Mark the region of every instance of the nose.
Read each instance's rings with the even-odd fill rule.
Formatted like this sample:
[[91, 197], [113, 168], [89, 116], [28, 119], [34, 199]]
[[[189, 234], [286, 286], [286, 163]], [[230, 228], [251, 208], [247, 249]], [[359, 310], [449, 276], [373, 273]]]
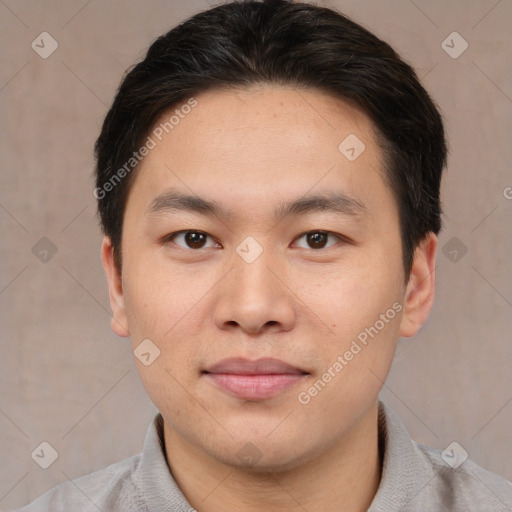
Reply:
[[222, 281], [217, 290], [217, 297], [214, 314], [217, 327], [221, 329], [240, 329], [249, 334], [256, 334], [266, 332], [274, 333], [291, 330], [296, 322], [297, 309], [295, 305], [293, 292], [286, 285], [283, 272], [278, 269], [263, 253], [257, 260], [249, 263], [234, 254], [234, 267]]

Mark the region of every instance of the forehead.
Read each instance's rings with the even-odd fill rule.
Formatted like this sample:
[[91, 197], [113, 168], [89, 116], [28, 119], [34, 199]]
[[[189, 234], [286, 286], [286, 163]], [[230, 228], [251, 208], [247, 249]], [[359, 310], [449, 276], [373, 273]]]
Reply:
[[193, 110], [178, 104], [162, 115], [149, 134], [156, 144], [142, 162], [132, 187], [146, 195], [146, 206], [168, 188], [178, 189], [207, 199], [224, 200], [228, 205], [261, 206], [274, 199], [282, 203], [291, 196], [298, 197], [317, 190], [323, 193], [335, 189], [364, 204], [372, 194], [375, 199], [390, 192], [384, 186], [382, 159], [372, 124], [368, 117], [342, 100], [316, 90], [263, 85], [247, 89], [213, 90], [196, 96]]
[[[302, 149], [314, 145], [320, 149], [338, 149], [340, 135], [356, 135], [372, 144], [374, 137], [373, 124], [365, 114], [342, 99], [315, 89], [310, 89], [260, 84], [250, 88], [238, 89], [230, 88], [205, 92], [196, 98], [197, 106], [179, 119], [171, 114], [179, 112], [187, 106], [183, 103], [164, 113], [158, 121], [154, 129], [164, 129], [163, 137], [173, 134], [177, 140], [188, 137], [193, 129], [195, 140], [211, 151], [215, 149], [209, 144], [214, 138], [216, 147], [223, 142], [244, 142], [237, 148], [248, 154], [255, 152], [261, 157], [275, 148], [276, 144], [283, 146], [283, 150], [298, 147]], [[262, 152], [263, 148], [250, 144], [257, 136], [260, 143], [267, 142], [267, 151]], [[171, 130], [165, 130], [165, 124], [171, 117], [178, 122]], [[237, 150], [236, 157], [243, 158], [243, 154]]]

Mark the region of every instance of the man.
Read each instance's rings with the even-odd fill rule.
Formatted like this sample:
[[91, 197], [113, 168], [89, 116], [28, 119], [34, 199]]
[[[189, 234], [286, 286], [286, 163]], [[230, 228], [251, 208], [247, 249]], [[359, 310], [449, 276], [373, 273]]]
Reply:
[[228, 3], [196, 15], [154, 42], [145, 59], [125, 76], [96, 144], [98, 207], [104, 233], [102, 258], [109, 284], [113, 331], [131, 340], [141, 381], [160, 412], [148, 429], [143, 453], [51, 490], [23, 510], [182, 511], [445, 511], [511, 511], [512, 491], [510, 483], [467, 460], [455, 470], [445, 463], [439, 451], [412, 443], [399, 417], [377, 399], [392, 362], [398, 337], [412, 337], [428, 317], [434, 298], [437, 237], [441, 227], [439, 189], [447, 152], [440, 114], [412, 71], [389, 46], [347, 18], [329, 9], [281, 0]]

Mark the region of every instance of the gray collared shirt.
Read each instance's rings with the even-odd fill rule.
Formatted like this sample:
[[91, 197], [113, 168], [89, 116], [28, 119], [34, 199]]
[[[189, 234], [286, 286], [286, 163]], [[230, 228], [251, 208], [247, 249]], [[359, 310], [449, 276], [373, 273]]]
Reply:
[[[381, 482], [368, 512], [435, 512], [440, 511], [473, 512], [512, 512], [512, 483], [484, 469], [467, 459], [455, 469], [450, 466], [457, 466], [457, 450], [445, 452], [445, 456], [451, 465], [443, 459], [440, 451], [418, 444], [411, 440], [405, 427], [398, 416], [388, 407], [379, 401], [379, 439], [384, 452]], [[163, 417], [158, 413], [148, 428], [142, 453], [70, 482], [66, 482], [50, 490], [18, 512], [195, 512], [194, 508], [188, 503], [169, 471], [163, 446]]]

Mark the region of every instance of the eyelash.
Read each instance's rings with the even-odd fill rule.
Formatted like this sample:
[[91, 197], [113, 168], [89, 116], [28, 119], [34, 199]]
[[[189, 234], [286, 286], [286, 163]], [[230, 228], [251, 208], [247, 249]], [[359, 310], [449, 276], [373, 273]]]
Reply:
[[[185, 235], [189, 233], [201, 234], [213, 239], [208, 233], [198, 230], [182, 230], [170, 234], [166, 236], [163, 240], [164, 243], [172, 242], [179, 247], [186, 250], [197, 251], [205, 248], [206, 247], [201, 247], [198, 249], [183, 246], [175, 243], [174, 240], [177, 236], [181, 235]], [[333, 237], [338, 239], [338, 242], [347, 243], [351, 241], [342, 235], [330, 231], [324, 230], [310, 230], [299, 235], [295, 240], [299, 240], [308, 235], [320, 233], [329, 236]], [[328, 247], [314, 248], [308, 248], [316, 252], [327, 249], [338, 244], [337, 243], [326, 246]]]

